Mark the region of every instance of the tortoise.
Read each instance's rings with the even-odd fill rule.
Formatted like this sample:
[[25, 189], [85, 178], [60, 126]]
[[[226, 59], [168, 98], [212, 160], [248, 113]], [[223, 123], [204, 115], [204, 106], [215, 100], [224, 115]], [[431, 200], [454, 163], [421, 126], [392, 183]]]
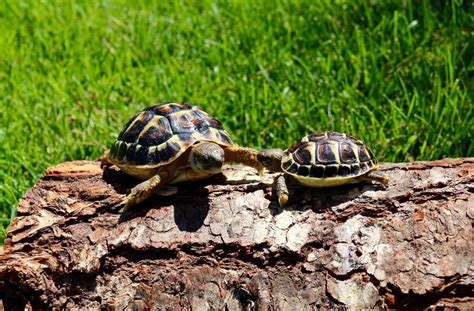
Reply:
[[220, 173], [224, 162], [236, 162], [255, 167], [262, 175], [264, 168], [257, 160], [257, 151], [250, 148], [241, 147], [235, 144], [219, 120], [196, 106], [182, 103], [162, 103], [147, 108], [137, 113], [127, 122], [116, 140], [102, 158], [103, 165], [108, 166], [113, 164], [129, 175], [145, 180], [134, 187], [121, 203], [123, 205], [122, 212], [157, 193], [166, 184], [173, 184], [184, 181], [193, 181], [207, 178], [215, 174]]
[[348, 134], [327, 131], [314, 133], [306, 136], [286, 150], [274, 149], [263, 150], [257, 155], [257, 159], [269, 170], [275, 172], [284, 172], [276, 179], [276, 189], [279, 203], [282, 208], [287, 203], [289, 194], [287, 183], [295, 183], [310, 187], [330, 187], [367, 181], [375, 181], [387, 186], [389, 177], [372, 175], [371, 172], [377, 169], [378, 163], [372, 151], [360, 140]]

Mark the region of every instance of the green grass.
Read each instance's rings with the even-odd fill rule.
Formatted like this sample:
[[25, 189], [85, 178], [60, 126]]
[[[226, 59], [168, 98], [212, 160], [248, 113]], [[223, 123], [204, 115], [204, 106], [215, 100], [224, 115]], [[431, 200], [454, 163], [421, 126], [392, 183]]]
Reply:
[[381, 161], [433, 160], [445, 157], [473, 156], [474, 34], [472, 7], [463, 9], [460, 1], [336, 1], [235, 1], [198, 1], [194, 3], [154, 1], [12, 1], [0, 1], [0, 245], [21, 195], [38, 180], [46, 167], [68, 160], [97, 158], [114, 139], [125, 122], [139, 109], [161, 101], [177, 101], [197, 104], [220, 118], [239, 144], [258, 147], [286, 147], [305, 134], [320, 130], [333, 130], [354, 133], [370, 145]]

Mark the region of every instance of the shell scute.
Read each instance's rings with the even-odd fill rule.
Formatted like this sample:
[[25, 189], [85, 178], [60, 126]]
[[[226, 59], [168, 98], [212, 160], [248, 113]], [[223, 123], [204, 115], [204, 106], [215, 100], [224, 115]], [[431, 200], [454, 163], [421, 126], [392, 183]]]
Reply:
[[118, 142], [114, 142], [112, 145], [110, 151], [109, 149], [109, 153], [110, 157], [116, 157], [118, 150]]
[[180, 140], [184, 142], [191, 142], [193, 139], [192, 132], [181, 132], [176, 134], [179, 139]]
[[329, 140], [343, 141], [347, 139], [348, 137], [348, 135], [344, 133], [332, 132], [327, 132], [327, 136]]
[[134, 160], [136, 164], [141, 165], [148, 163], [149, 159], [149, 148], [147, 147], [141, 146], [135, 151], [135, 155]]
[[127, 144], [125, 142], [121, 142], [118, 149], [117, 156], [118, 159], [124, 159], [126, 156], [127, 148]]
[[139, 144], [143, 146], [154, 146], [159, 145], [165, 142], [170, 139], [173, 135], [172, 132], [164, 131], [161, 129], [153, 126], [148, 129], [140, 138], [138, 142], [138, 144]]
[[364, 162], [365, 162], [369, 161], [371, 157], [370, 154], [367, 153], [365, 146], [359, 146], [359, 161]]
[[182, 110], [192, 109], [193, 106], [188, 104], [172, 103], [164, 103], [157, 105], [146, 108], [145, 111], [151, 111], [157, 115], [165, 116], [166, 117], [171, 114]]
[[293, 161], [289, 160], [282, 163], [282, 167], [285, 171], [286, 170], [291, 166], [292, 162]]
[[128, 127], [124, 128], [120, 134], [118, 139], [124, 141], [128, 143], [132, 143], [135, 142], [137, 137], [142, 131], [148, 123], [153, 117], [155, 115], [151, 112], [145, 111], [140, 114], [138, 114]]
[[326, 133], [324, 132], [318, 132], [320, 133], [315, 133], [311, 134], [306, 137], [309, 142], [317, 142], [326, 137]]
[[340, 165], [338, 171], [338, 175], [343, 177], [350, 176], [351, 174], [351, 170], [350, 166], [342, 165]]
[[208, 132], [209, 128], [209, 124], [203, 119], [201, 118], [195, 118], [197, 117], [193, 118], [191, 122], [192, 122], [196, 130], [202, 133]]
[[351, 174], [354, 175], [359, 175], [359, 174], [361, 170], [360, 165], [358, 164], [353, 164], [355, 165], [351, 165]]
[[137, 144], [144, 146], [157, 146], [169, 140], [173, 136], [173, 132], [170, 124], [167, 118], [163, 117], [155, 116], [151, 121], [148, 128], [140, 134]]
[[288, 168], [288, 172], [293, 174], [297, 173], [298, 169], [298, 165], [295, 163], [294, 163]]
[[287, 150], [288, 153], [292, 153], [297, 149], [298, 149], [301, 143], [299, 142], [298, 142], [294, 144], [289, 148]]
[[365, 148], [368, 153], [371, 160], [372, 161], [373, 161], [375, 165], [377, 163], [377, 161], [374, 154], [373, 153], [370, 149], [366, 147], [367, 148]]
[[214, 128], [218, 130], [222, 130], [224, 129], [221, 123], [218, 119], [209, 116], [207, 119], [207, 122], [209, 126]]
[[320, 165], [312, 165], [310, 169], [310, 177], [316, 178], [320, 178], [324, 177], [324, 166]]
[[135, 162], [135, 156], [137, 145], [135, 144], [130, 144], [132, 145], [128, 146], [126, 153], [126, 160], [129, 162]]
[[[161, 163], [162, 161], [161, 154], [155, 147], [151, 153], [150, 151], [149, 157], [150, 163]], [[151, 148], [150, 149], [151, 151]]]
[[228, 144], [232, 144], [232, 141], [230, 137], [227, 133], [220, 131], [216, 131], [217, 135], [216, 135], [219, 140], [223, 141]]
[[329, 165], [325, 167], [324, 176], [324, 177], [329, 178], [329, 177], [333, 177], [337, 176], [338, 170], [338, 166], [336, 165]]
[[196, 128], [189, 115], [185, 114], [187, 113], [183, 113], [179, 115], [175, 114], [172, 114], [168, 116], [172, 130], [175, 134], [182, 133], [191, 133], [196, 131]]
[[316, 153], [318, 162], [324, 164], [331, 164], [336, 163], [336, 157], [331, 147], [331, 143], [325, 143], [318, 145]]
[[349, 163], [349, 164], [358, 162], [357, 161], [357, 158], [352, 147], [349, 143], [341, 143], [340, 146], [340, 154], [341, 162], [344, 163]]
[[141, 112], [137, 112], [132, 116], [130, 120], [128, 120], [121, 131], [118, 136], [118, 139], [122, 139], [121, 138], [125, 132], [136, 118], [141, 114], [143, 113]]
[[175, 148], [171, 144], [167, 143], [166, 142], [164, 148], [161, 149], [156, 151], [156, 152], [159, 156], [161, 162], [165, 162], [169, 160], [173, 157]]
[[293, 153], [293, 158], [296, 163], [303, 165], [310, 165], [311, 163], [311, 155], [310, 151], [303, 147], [300, 147], [297, 151]]
[[297, 172], [299, 176], [303, 176], [305, 177], [309, 176], [310, 170], [311, 169], [307, 166], [302, 165], [301, 167], [300, 165]]

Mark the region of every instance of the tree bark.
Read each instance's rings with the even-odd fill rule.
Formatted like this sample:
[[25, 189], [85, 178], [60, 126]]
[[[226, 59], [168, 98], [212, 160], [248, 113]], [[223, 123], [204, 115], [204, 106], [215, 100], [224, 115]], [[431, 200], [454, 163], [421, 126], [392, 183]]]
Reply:
[[383, 164], [380, 170], [390, 176], [388, 188], [370, 183], [322, 189], [295, 187], [290, 190], [290, 205], [282, 211], [278, 206], [271, 186], [276, 174], [267, 174], [260, 179], [251, 168], [236, 166], [225, 168], [226, 181], [222, 178], [180, 185], [178, 193], [169, 197], [156, 196], [125, 214], [119, 214], [117, 204], [137, 181], [114, 168], [103, 171], [98, 162], [79, 161], [64, 163], [48, 169], [43, 178], [20, 200], [17, 217], [12, 222], [0, 261], [0, 308], [11, 309], [21, 308], [46, 309], [57, 308], [128, 309], [301, 310], [347, 306], [360, 308], [433, 308], [437, 306], [474, 309], [473, 227], [474, 209], [474, 158], [404, 164]]

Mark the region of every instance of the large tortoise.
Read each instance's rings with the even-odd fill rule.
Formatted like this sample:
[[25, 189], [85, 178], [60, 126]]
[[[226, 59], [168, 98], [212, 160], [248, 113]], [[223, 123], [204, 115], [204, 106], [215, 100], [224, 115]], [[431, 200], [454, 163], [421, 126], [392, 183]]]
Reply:
[[274, 149], [262, 150], [257, 156], [258, 160], [268, 169], [274, 172], [284, 172], [276, 181], [276, 189], [279, 202], [282, 207], [287, 203], [289, 194], [287, 184], [292, 182], [311, 187], [329, 187], [366, 181], [376, 181], [385, 185], [389, 182], [387, 176], [379, 176], [368, 174], [378, 168], [378, 163], [372, 151], [360, 140], [350, 135], [336, 132], [318, 132], [304, 137], [286, 150]]
[[191, 181], [204, 179], [221, 172], [223, 162], [236, 162], [245, 164], [256, 168], [261, 175], [264, 167], [256, 160], [257, 150], [236, 146], [219, 120], [193, 105], [176, 103], [162, 103], [145, 109], [132, 117], [124, 127], [108, 152], [106, 152], [102, 160], [105, 165], [114, 164], [129, 175], [145, 180], [133, 188], [123, 201], [123, 211], [129, 207], [137, 204], [148, 198], [158, 191], [165, 184], [172, 184], [184, 181]]

